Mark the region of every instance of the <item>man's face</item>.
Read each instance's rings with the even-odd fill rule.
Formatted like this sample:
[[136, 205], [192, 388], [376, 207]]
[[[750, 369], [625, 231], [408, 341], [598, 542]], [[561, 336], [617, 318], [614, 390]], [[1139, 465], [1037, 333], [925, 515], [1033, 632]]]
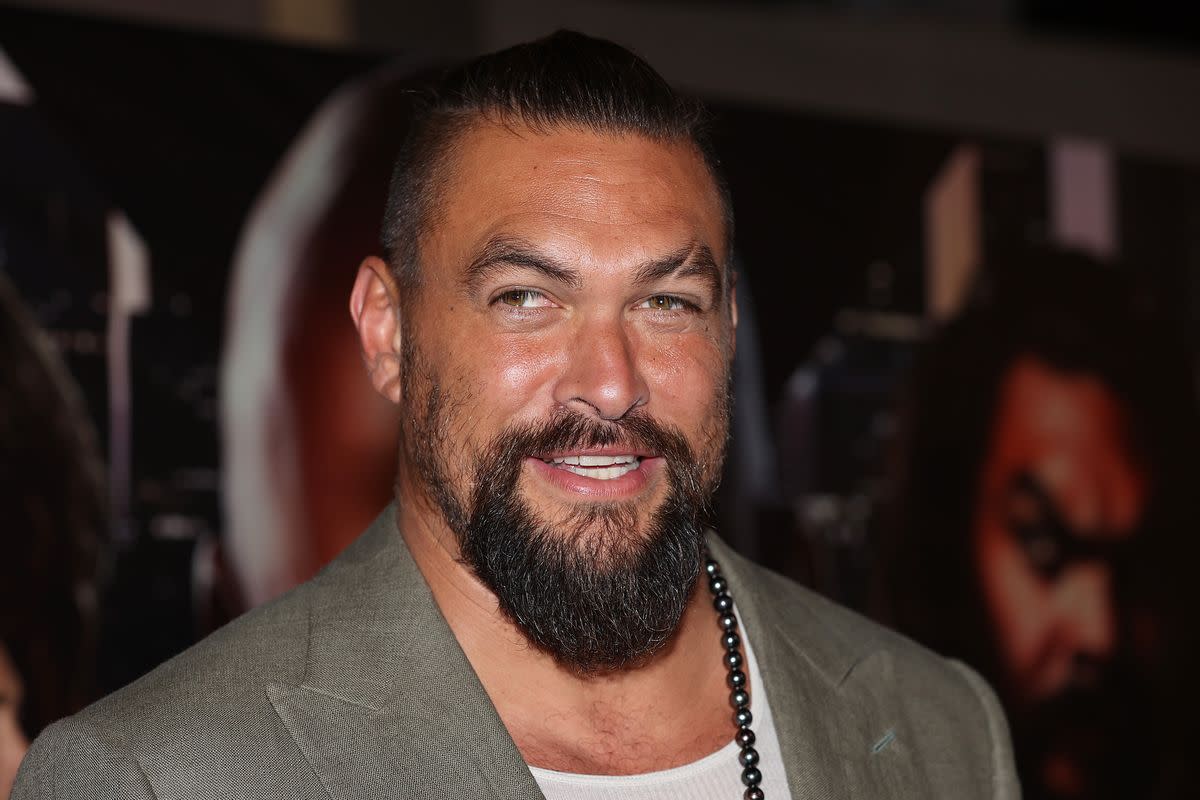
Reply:
[[[499, 538], [516, 526], [565, 572], [586, 572], [573, 591], [602, 596], [598, 582], [624, 572], [609, 588], [636, 589], [627, 576], [643, 555], [694, 520], [717, 481], [728, 427], [727, 385], [735, 325], [724, 265], [724, 217], [714, 182], [698, 153], [690, 146], [569, 130], [540, 133], [482, 123], [464, 134], [421, 250], [421, 285], [402, 302], [404, 440], [400, 489], [418, 484], [464, 541], [467, 560], [487, 582]], [[699, 564], [676, 542], [681, 565], [673, 580], [684, 599]], [[477, 525], [492, 524], [493, 534], [478, 534]], [[535, 619], [549, 612], [525, 609]], [[492, 586], [504, 603], [504, 586]]]
[[1112, 665], [1120, 645], [1120, 628], [1114, 594], [1114, 567], [1133, 537], [1142, 517], [1146, 491], [1142, 473], [1128, 449], [1124, 411], [1112, 392], [1094, 378], [1058, 371], [1032, 357], [1015, 360], [1002, 384], [989, 453], [984, 466], [974, 539], [975, 563], [1005, 675], [1003, 687], [1014, 709], [1014, 725], [1020, 729], [1022, 717], [1040, 720], [1035, 727], [1055, 728], [1059, 733], [1029, 732], [1060, 739], [1045, 746], [1055, 753], [1041, 766], [1042, 778], [1068, 797], [1085, 784], [1078, 762], [1094, 749], [1084, 738], [1103, 734], [1098, 703], [1080, 700], [1098, 697], [1112, 675]]

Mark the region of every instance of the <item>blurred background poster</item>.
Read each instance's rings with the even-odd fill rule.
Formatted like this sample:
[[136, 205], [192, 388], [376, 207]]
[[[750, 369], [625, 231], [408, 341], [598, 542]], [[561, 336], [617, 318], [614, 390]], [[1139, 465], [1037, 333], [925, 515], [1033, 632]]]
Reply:
[[0, 586], [0, 793], [29, 738], [51, 721], [128, 682], [226, 621], [307, 578], [358, 533], [390, 497], [396, 412], [369, 390], [344, 304], [359, 260], [374, 251], [391, 161], [405, 131], [413, 82], [455, 59], [569, 26], [625, 43], [712, 106], [738, 215], [739, 329], [734, 440], [718, 509], [721, 533], [742, 552], [979, 669], [997, 689], [1009, 715], [1028, 798], [1186, 797], [1191, 724], [1199, 710], [1193, 569], [1200, 563], [1194, 458], [1200, 447], [1195, 354], [1200, 322], [1200, 28], [1172, 5], [998, 0], [854, 2], [450, 2], [431, 6], [363, 0], [150, 3], [137, 0], [64, 0], [0, 7], [0, 486], [6, 505]]

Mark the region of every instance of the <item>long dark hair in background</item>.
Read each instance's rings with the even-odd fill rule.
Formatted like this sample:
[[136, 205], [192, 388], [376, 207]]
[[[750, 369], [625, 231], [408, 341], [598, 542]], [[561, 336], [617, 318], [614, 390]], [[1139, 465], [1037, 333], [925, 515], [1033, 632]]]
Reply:
[[72, 378], [44, 335], [20, 303], [7, 280], [0, 274], [0, 425], [0, 506], [3, 510], [4, 557], [0, 559], [0, 642], [7, 650], [26, 687], [21, 719], [27, 734], [34, 735], [46, 725], [81, 708], [93, 699], [97, 614], [97, 585], [100, 545], [106, 535], [107, 507], [95, 436]]

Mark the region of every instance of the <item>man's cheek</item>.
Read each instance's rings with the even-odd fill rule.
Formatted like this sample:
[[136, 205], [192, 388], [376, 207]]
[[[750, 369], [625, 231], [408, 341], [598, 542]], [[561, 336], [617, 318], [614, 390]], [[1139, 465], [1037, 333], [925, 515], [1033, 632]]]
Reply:
[[489, 385], [487, 389], [492, 395], [489, 399], [491, 405], [521, 407], [535, 397], [543, 387], [551, 385], [555, 375], [561, 373], [561, 365], [566, 361], [560, 355], [542, 348], [511, 346], [497, 350], [485, 365], [481, 373]]

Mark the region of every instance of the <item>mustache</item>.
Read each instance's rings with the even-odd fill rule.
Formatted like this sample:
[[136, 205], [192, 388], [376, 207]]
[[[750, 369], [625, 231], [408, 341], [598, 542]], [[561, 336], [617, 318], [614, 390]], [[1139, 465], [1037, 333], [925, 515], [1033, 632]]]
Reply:
[[503, 451], [522, 457], [546, 455], [566, 451], [618, 446], [635, 453], [652, 453], [673, 460], [691, 457], [691, 449], [681, 431], [661, 423], [646, 414], [634, 412], [618, 420], [609, 421], [589, 417], [577, 412], [563, 410], [549, 420], [513, 427], [504, 432], [500, 438]]
[[520, 462], [526, 457], [604, 447], [619, 447], [632, 453], [653, 454], [664, 459], [676, 485], [688, 498], [701, 504], [706, 494], [701, 479], [702, 467], [683, 433], [678, 428], [662, 423], [645, 413], [635, 411], [617, 420], [603, 420], [565, 409], [546, 420], [512, 426], [495, 438], [488, 454], [480, 463], [488, 465], [487, 475], [476, 475], [480, 488], [485, 481], [508, 480], [515, 483]]

